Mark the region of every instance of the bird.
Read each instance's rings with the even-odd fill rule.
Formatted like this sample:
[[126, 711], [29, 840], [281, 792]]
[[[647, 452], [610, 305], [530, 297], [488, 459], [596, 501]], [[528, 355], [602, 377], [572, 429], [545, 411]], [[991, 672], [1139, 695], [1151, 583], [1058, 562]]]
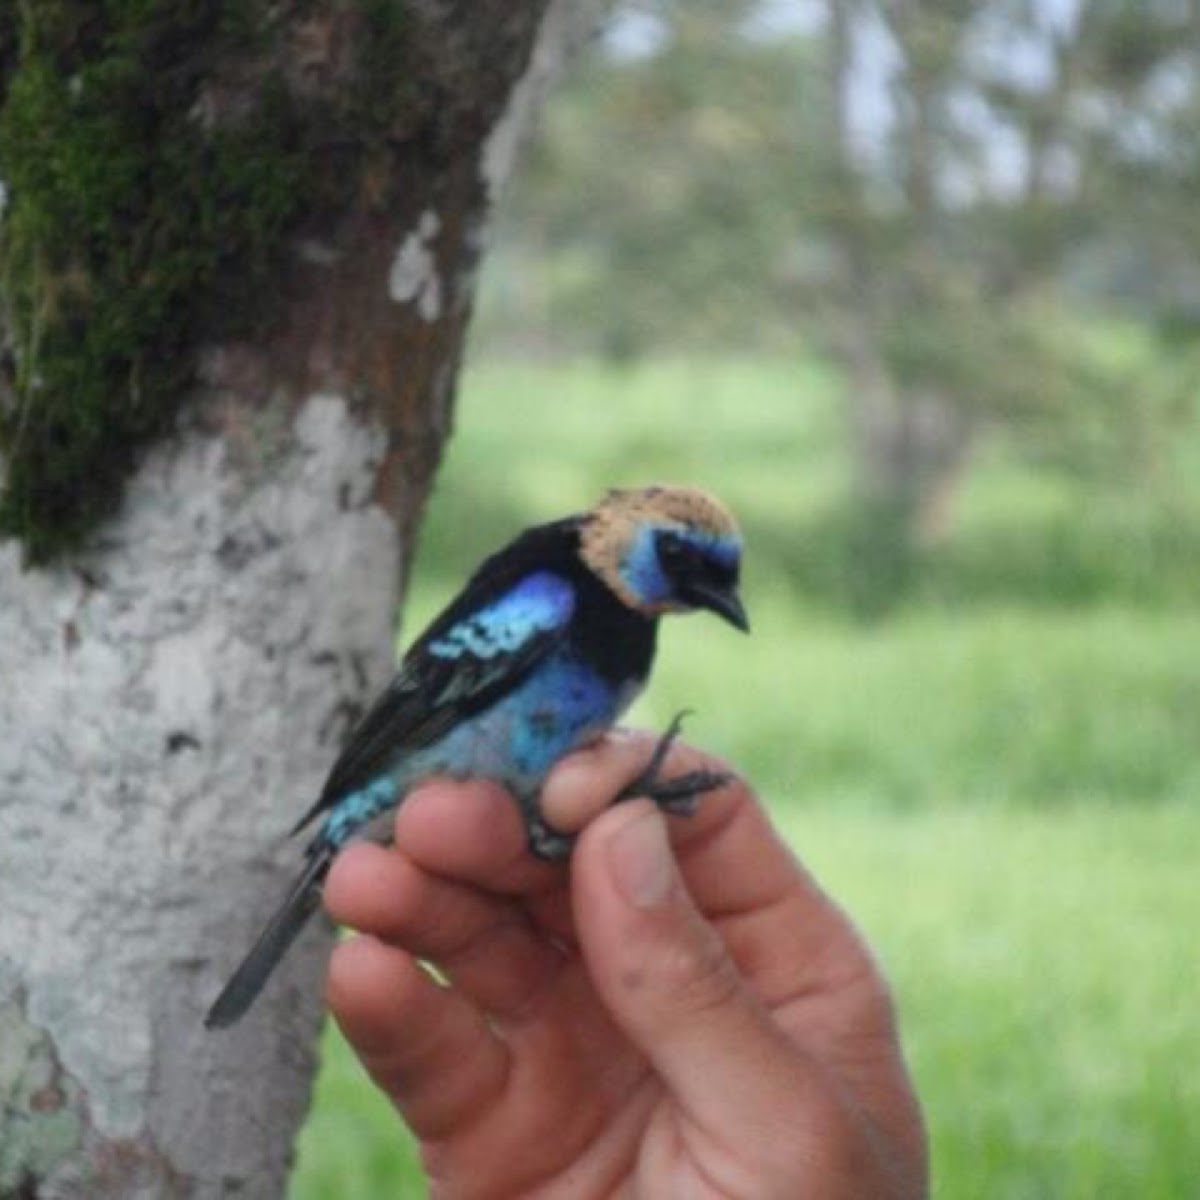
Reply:
[[[541, 783], [552, 765], [567, 753], [594, 740], [614, 724], [646, 684], [654, 658], [660, 617], [706, 610], [746, 633], [750, 625], [738, 590], [743, 539], [733, 514], [711, 494], [690, 485], [658, 485], [610, 489], [591, 509], [527, 529], [480, 565], [457, 596], [410, 646], [394, 677], [351, 734], [315, 801], [290, 832], [294, 834], [320, 821], [306, 848], [302, 869], [274, 915], [209, 1010], [204, 1023], [209, 1029], [227, 1028], [244, 1015], [319, 903], [322, 884], [337, 853], [377, 818], [397, 806], [415, 785], [433, 776], [494, 779], [511, 792], [520, 809], [529, 849], [536, 857], [554, 862], [568, 857], [573, 839], [546, 824], [537, 805]], [[614, 800], [645, 794], [669, 812], [691, 813], [699, 796], [727, 782], [727, 776], [705, 770], [663, 780], [659, 771], [685, 714], [678, 714], [656, 744], [643, 771]]]

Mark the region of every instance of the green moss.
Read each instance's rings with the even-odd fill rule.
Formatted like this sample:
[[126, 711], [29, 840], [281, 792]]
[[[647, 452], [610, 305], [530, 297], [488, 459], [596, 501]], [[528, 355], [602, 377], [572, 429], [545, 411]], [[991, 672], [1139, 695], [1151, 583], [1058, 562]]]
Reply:
[[364, 32], [360, 62], [360, 83], [352, 99], [348, 115], [350, 123], [377, 149], [384, 139], [403, 99], [403, 90], [398, 91], [397, 64], [403, 61], [406, 51], [406, 28], [403, 16], [404, 0], [360, 0]]
[[[272, 32], [265, 6], [246, 0], [20, 0], [0, 7], [0, 54], [9, 64], [0, 117], [0, 173], [8, 192], [2, 255], [2, 283], [16, 366], [0, 400], [0, 450], [7, 461], [7, 487], [0, 501], [0, 533], [23, 538], [28, 559], [40, 563], [79, 546], [98, 521], [117, 506], [125, 479], [147, 444], [171, 429], [194, 379], [194, 348], [200, 340], [233, 332], [250, 333], [266, 314], [231, 301], [261, 302], [290, 228], [336, 191], [344, 201], [397, 92], [378, 70], [365, 72], [360, 92], [332, 104], [296, 104], [276, 72], [262, 71], [252, 105], [233, 123], [207, 123], [197, 118], [197, 101], [213, 64], [261, 57]], [[362, 52], [397, 29], [395, 0], [370, 0]], [[340, 146], [335, 170], [320, 146]]]

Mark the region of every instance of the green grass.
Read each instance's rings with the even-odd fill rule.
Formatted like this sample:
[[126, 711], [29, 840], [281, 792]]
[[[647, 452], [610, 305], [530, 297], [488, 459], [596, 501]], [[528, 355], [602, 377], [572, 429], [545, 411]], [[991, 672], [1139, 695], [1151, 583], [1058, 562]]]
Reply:
[[322, 1043], [322, 1065], [316, 1085], [312, 1110], [299, 1138], [296, 1163], [289, 1190], [290, 1200], [402, 1200], [425, 1195], [415, 1145], [387, 1100], [372, 1086], [332, 1022], [327, 1026]]
[[[471, 564], [524, 524], [588, 504], [606, 486], [663, 478], [701, 482], [726, 498], [744, 520], [750, 546], [745, 590], [755, 634], [749, 640], [700, 617], [665, 628], [656, 680], [633, 718], [660, 726], [676, 708], [695, 708], [689, 735], [733, 759], [756, 782], [798, 850], [866, 930], [896, 983], [906, 1042], [932, 1129], [937, 1196], [958, 1199], [1137, 1197], [1170, 1200], [1193, 1192], [1200, 1176], [1200, 1144], [1189, 1125], [1200, 1110], [1200, 1062], [1195, 1048], [1200, 608], [1182, 604], [1176, 584], [1160, 586], [1158, 554], [1142, 535], [1125, 540], [1113, 495], [1087, 494], [1078, 480], [1027, 477], [994, 452], [964, 494], [958, 527], [943, 558], [929, 565], [932, 584], [893, 620], [872, 627], [840, 617], [820, 583], [836, 571], [840, 549], [823, 523], [845, 478], [834, 380], [814, 366], [658, 363], [623, 372], [584, 366], [492, 369], [469, 377], [454, 441], [425, 527], [404, 626], [418, 628], [450, 595]], [[300, 1145], [294, 1200], [423, 1195], [410, 1142], [331, 1033], [315, 1106]], [[1144, 500], [1136, 511], [1146, 530], [1177, 528], [1161, 575], [1194, 574], [1196, 558], [1180, 560], [1193, 497], [1177, 495], [1167, 515]]]
[[1194, 849], [1200, 816], [1177, 806], [1150, 812], [1081, 808], [1052, 813], [948, 812], [900, 815], [782, 814], [784, 829], [824, 882], [854, 914], [882, 956], [899, 996], [905, 1041], [931, 1128], [936, 1195], [954, 1200], [1095, 1200], [1104, 1196], [1164, 1200], [1192, 1194], [1200, 1171], [1200, 1147], [1192, 1126], [1200, 1105], [1194, 1009], [1196, 965], [1189, 928], [1197, 899]]

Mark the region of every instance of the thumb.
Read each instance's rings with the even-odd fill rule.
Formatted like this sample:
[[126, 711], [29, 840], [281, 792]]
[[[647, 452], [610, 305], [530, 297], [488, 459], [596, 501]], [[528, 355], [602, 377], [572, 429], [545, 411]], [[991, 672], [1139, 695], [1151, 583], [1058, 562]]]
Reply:
[[663, 816], [649, 801], [637, 800], [606, 811], [582, 833], [572, 864], [572, 885], [577, 935], [595, 986], [615, 1022], [642, 1053], [685, 1111], [700, 1123], [729, 1132], [750, 1121], [759, 1135], [794, 1112], [797, 1100], [815, 1086], [810, 1064], [805, 1064], [739, 974], [717, 929], [695, 909], [673, 857]]

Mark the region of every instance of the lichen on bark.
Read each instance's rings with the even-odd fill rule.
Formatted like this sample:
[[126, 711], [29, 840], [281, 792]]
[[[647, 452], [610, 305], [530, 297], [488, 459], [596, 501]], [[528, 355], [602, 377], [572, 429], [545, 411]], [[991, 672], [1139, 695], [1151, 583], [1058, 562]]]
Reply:
[[272, 5], [246, 0], [13, 0], [0, 8], [0, 175], [6, 192], [0, 270], [10, 360], [0, 382], [0, 450], [6, 461], [0, 533], [22, 538], [28, 560], [41, 563], [80, 546], [97, 522], [115, 509], [125, 480], [148, 443], [170, 431], [194, 383], [197, 345], [253, 333], [271, 320], [266, 287], [301, 216], [345, 202], [404, 86], [382, 64], [402, 25], [400, 0], [365, 0], [349, 23], [350, 87], [337, 97], [303, 95], [303, 64], [279, 32], [312, 0]]
[[20, 989], [5, 983], [6, 970], [0, 959], [0, 1108], [8, 1113], [4, 1138], [0, 1143], [0, 1196], [18, 1196], [29, 1183], [50, 1173], [58, 1163], [74, 1154], [83, 1139], [83, 1128], [78, 1109], [81, 1102], [79, 1087], [62, 1072], [51, 1036], [28, 1021]]

